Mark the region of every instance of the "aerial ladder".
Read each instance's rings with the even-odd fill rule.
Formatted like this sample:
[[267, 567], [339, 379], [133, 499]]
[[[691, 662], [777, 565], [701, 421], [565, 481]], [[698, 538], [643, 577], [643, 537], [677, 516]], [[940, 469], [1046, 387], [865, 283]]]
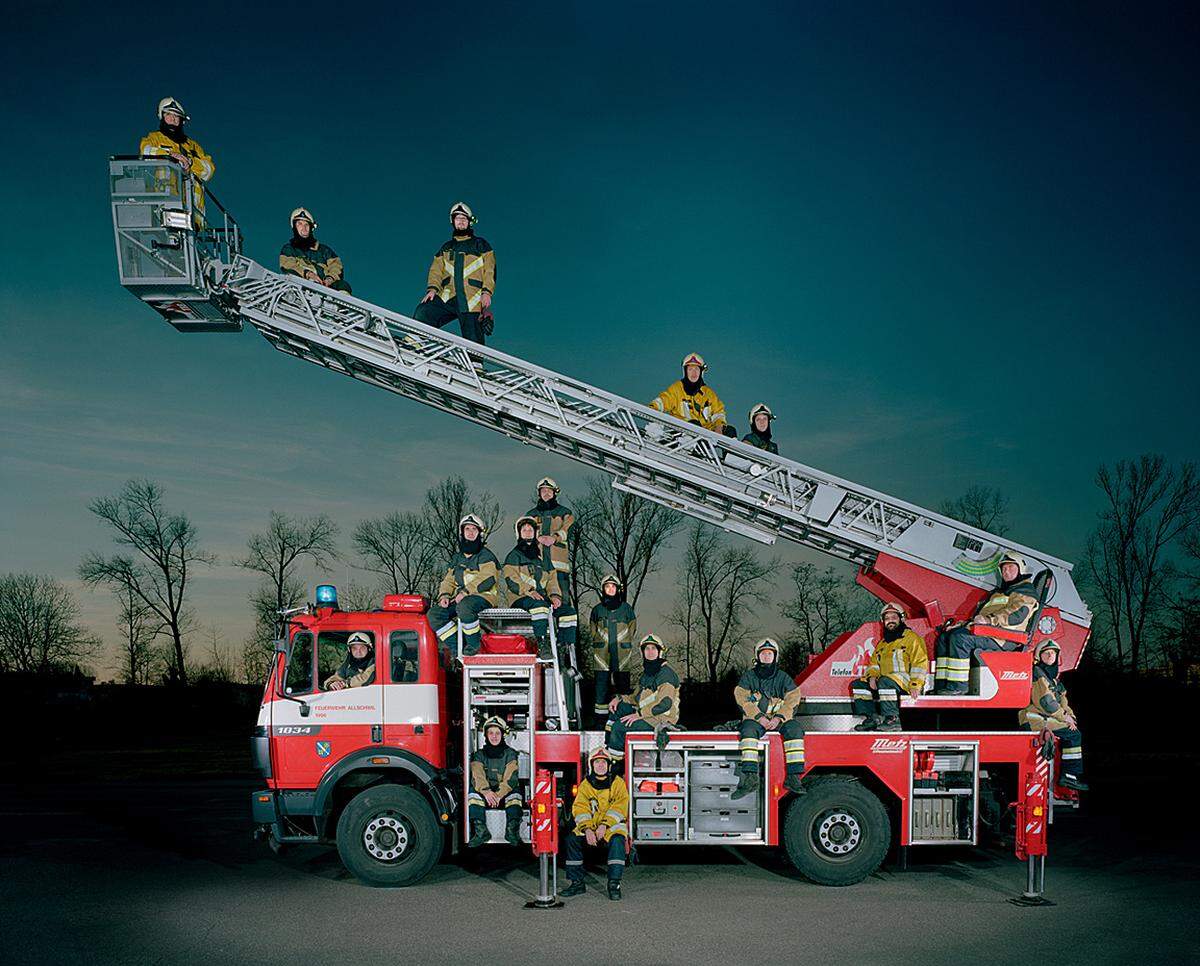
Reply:
[[[303, 279], [269, 270], [244, 254], [241, 230], [217, 199], [169, 158], [113, 157], [108, 170], [120, 282], [180, 331], [238, 331], [249, 324], [278, 350], [382, 388], [610, 475], [614, 488], [675, 509], [728, 531], [771, 546], [780, 538], [858, 566], [857, 582], [879, 598], [904, 603], [914, 629], [929, 636], [947, 619], [964, 617], [995, 584], [998, 560], [1005, 550], [1018, 551], [1041, 578], [1045, 601], [1029, 640], [1055, 639], [1060, 646], [1063, 670], [1075, 668], [1086, 646], [1091, 616], [1073, 581], [1070, 563], [848, 480], [694, 426], [571, 377], [418, 322], [406, 316]], [[799, 675], [807, 699], [845, 699], [847, 681], [871, 646], [870, 623], [837, 639]], [[964, 707], [984, 699], [1012, 708], [1027, 702], [1030, 658], [1024, 655], [1024, 675], [1012, 670], [1002, 653], [988, 656], [969, 696], [904, 698], [905, 702]], [[207, 195], [207, 205], [196, 204], [200, 191]], [[1017, 686], [1001, 686], [1008, 675]]]

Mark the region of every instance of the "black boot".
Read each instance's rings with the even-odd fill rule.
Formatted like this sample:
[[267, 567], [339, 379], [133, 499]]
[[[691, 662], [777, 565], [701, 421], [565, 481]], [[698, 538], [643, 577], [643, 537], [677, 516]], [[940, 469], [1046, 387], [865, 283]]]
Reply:
[[863, 732], [876, 730], [881, 720], [876, 715], [871, 714], [866, 717], [862, 722], [855, 726], [853, 730]]
[[745, 770], [741, 774], [738, 786], [730, 796], [731, 800], [738, 800], [756, 792], [759, 786], [759, 775], [757, 771]]
[[1058, 784], [1065, 788], [1080, 792], [1084, 792], [1089, 791], [1089, 786], [1080, 778], [1068, 773], [1063, 773], [1058, 780]]
[[471, 837], [465, 847], [473, 849], [478, 848], [489, 843], [491, 838], [486, 821], [481, 819], [471, 823]]
[[539, 637], [537, 640], [538, 656], [538, 660], [544, 662], [552, 662], [553, 656], [550, 642], [548, 637]]
[[578, 896], [586, 892], [586, 886], [584, 881], [581, 879], [572, 883], [559, 894], [559, 896], [567, 898]]
[[879, 724], [877, 730], [881, 731], [896, 732], [903, 730], [897, 716], [886, 716]]
[[621, 899], [621, 882], [617, 879], [609, 879], [607, 887], [609, 900], [618, 901]]
[[519, 811], [515, 816], [511, 814], [507, 816], [506, 824], [505, 837], [506, 842], [513, 845], [521, 845], [520, 828], [521, 815]]
[[784, 784], [785, 788], [797, 795], [802, 795], [806, 794], [806, 790], [803, 785], [801, 775], [797, 774], [787, 775]]

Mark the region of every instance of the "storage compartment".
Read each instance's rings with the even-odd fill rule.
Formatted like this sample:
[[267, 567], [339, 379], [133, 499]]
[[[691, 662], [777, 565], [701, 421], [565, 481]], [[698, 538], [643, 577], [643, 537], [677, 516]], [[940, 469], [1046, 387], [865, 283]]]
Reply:
[[690, 788], [689, 800], [690, 808], [694, 811], [709, 809], [749, 808], [757, 812], [757, 806], [758, 794], [740, 799], [735, 806], [732, 801], [732, 795], [736, 788], [736, 784], [710, 786], [694, 785]]
[[677, 841], [679, 837], [678, 823], [674, 820], [646, 819], [641, 819], [636, 822], [636, 839], [646, 841]]
[[660, 752], [655, 749], [638, 749], [633, 752], [634, 768], [640, 773], [678, 771], [682, 770], [684, 761], [682, 752], [668, 749]]
[[913, 798], [912, 807], [912, 838], [927, 841], [958, 841], [960, 837], [958, 828], [957, 809], [960, 799], [954, 796], [921, 796]]
[[736, 761], [731, 758], [704, 758], [692, 757], [690, 761], [688, 778], [690, 784], [711, 786], [728, 785], [737, 785], [737, 777], [735, 773]]
[[670, 818], [681, 817], [684, 813], [682, 797], [670, 798], [640, 797], [635, 800], [635, 818], [654, 818], [659, 817]]
[[952, 843], [975, 844], [977, 834], [979, 755], [977, 742], [962, 742], [915, 741], [911, 743], [912, 791], [910, 802], [910, 840], [912, 844], [947, 844]]
[[757, 811], [747, 807], [735, 807], [737, 808], [705, 809], [697, 809], [690, 812], [690, 828], [697, 832], [755, 832], [758, 827]]

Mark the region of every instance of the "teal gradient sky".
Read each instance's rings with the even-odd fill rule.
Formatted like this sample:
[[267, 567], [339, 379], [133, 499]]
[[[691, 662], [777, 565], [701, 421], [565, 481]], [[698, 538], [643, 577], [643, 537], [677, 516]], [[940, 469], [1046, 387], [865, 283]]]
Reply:
[[[740, 429], [753, 402], [769, 401], [786, 455], [928, 507], [981, 481], [1011, 494], [1014, 538], [1073, 560], [1099, 508], [1091, 476], [1100, 462], [1157, 450], [1176, 460], [1200, 456], [1197, 379], [1200, 131], [1194, 12], [1158, 5], [1062, 4], [1049, 11], [953, 4], [739, 4], [714, 13], [690, 3], [480, 5], [467, 21], [440, 20], [418, 6], [194, 6], [173, 41], [97, 7], [34, 4], [6, 26], [0, 195], [5, 270], [0, 275], [0, 569], [50, 572], [71, 583], [81, 554], [110, 545], [85, 505], [135, 475], [159, 480], [224, 563], [195, 582], [200, 621], [239, 641], [248, 627], [248, 575], [228, 565], [270, 510], [332, 513], [346, 532], [362, 517], [411, 506], [439, 476], [458, 471], [496, 492], [514, 517], [527, 507], [531, 482], [548, 471], [577, 493], [582, 471], [469, 425], [273, 352], [256, 334], [182, 337], [117, 286], [104, 176], [106, 155], [134, 151], [160, 96], [176, 95], [194, 116], [190, 129], [217, 161], [213, 190], [242, 222], [251, 256], [273, 265], [292, 207], [308, 206], [343, 259], [357, 295], [407, 313], [418, 300], [452, 200], [469, 200], [499, 257], [496, 346], [639, 400], [674, 378], [683, 353], [700, 350]], [[114, 639], [105, 595], [80, 591], [88, 622]], [[670, 596], [668, 573], [653, 589], [649, 623]], [[363, 578], [344, 563], [333, 578]]]

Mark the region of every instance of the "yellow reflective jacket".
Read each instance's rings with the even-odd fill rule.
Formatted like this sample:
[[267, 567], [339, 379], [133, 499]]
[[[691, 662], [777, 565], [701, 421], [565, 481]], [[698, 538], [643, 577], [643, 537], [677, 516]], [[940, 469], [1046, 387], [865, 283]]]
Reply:
[[614, 776], [608, 788], [596, 789], [587, 778], [579, 786], [573, 802], [572, 809], [576, 832], [580, 834], [590, 829], [594, 830], [603, 824], [608, 828], [603, 840], [608, 841], [615, 835], [628, 835], [628, 823], [629, 797], [626, 784], [621, 776]]
[[494, 296], [496, 281], [496, 260], [494, 250], [485, 239], [472, 235], [461, 237], [456, 235], [444, 244], [434, 256], [427, 274], [427, 289], [433, 291], [448, 305], [456, 306], [458, 311], [474, 313], [481, 311], [481, 295], [484, 290]]
[[929, 660], [925, 642], [922, 637], [909, 628], [905, 628], [904, 632], [894, 641], [879, 640], [864, 675], [868, 678], [888, 677], [903, 689], [908, 690], [911, 682], [923, 686], [928, 672]]
[[726, 422], [725, 406], [709, 385], [701, 385], [694, 394], [688, 394], [681, 380], [677, 380], [650, 402], [651, 408], [718, 433], [723, 430]]
[[182, 154], [191, 161], [190, 173], [199, 181], [208, 182], [216, 170], [213, 160], [195, 140], [189, 137], [181, 145], [157, 129], [142, 137], [138, 150], [141, 156], [168, 156], [175, 153]]

